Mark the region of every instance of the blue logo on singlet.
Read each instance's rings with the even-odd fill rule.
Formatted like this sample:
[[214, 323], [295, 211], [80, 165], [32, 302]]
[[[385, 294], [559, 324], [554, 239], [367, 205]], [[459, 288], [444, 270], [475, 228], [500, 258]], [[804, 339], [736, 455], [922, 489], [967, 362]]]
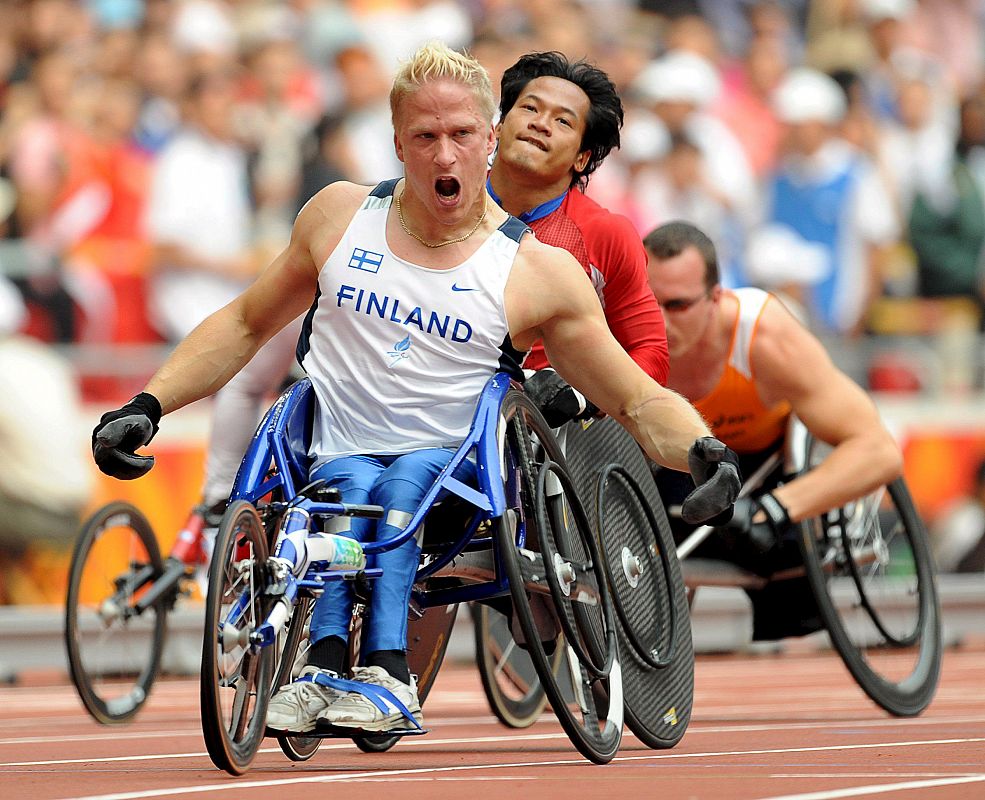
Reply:
[[352, 253], [348, 265], [351, 268], [357, 269], [373, 273], [378, 273], [384, 257], [383, 254], [356, 247]]
[[395, 344], [392, 350], [388, 351], [391, 361], [389, 365], [391, 368], [402, 360], [409, 358], [409, 351], [412, 343], [409, 335]]

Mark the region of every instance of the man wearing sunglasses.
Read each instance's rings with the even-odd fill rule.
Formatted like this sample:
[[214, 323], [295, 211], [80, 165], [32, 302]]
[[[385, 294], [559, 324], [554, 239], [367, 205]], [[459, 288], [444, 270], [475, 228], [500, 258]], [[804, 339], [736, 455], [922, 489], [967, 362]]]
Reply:
[[[782, 445], [792, 414], [816, 437], [834, 448], [818, 467], [788, 483], [767, 482], [758, 494], [738, 500], [732, 523], [695, 550], [698, 555], [726, 558], [766, 576], [800, 558], [791, 526], [869, 493], [901, 474], [901, 452], [866, 393], [834, 365], [822, 345], [776, 297], [755, 287], [726, 291], [720, 284], [715, 246], [703, 232], [687, 222], [671, 222], [655, 229], [644, 238], [650, 287], [664, 312], [671, 362], [667, 386], [690, 400], [707, 421], [714, 434], [739, 455], [742, 474], [748, 476]], [[754, 639], [773, 639], [808, 633], [821, 627], [806, 579], [776, 581], [750, 594], [754, 608]], [[679, 504], [687, 485], [688, 476], [657, 469], [655, 475], [666, 506]], [[679, 519], [671, 521], [678, 542], [690, 531]]]

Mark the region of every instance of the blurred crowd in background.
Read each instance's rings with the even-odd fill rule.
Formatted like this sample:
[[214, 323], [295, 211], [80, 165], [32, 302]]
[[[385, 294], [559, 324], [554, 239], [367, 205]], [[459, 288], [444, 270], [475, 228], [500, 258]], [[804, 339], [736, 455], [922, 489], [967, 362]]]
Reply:
[[[503, 70], [525, 51], [554, 49], [607, 70], [627, 106], [621, 145], [590, 180], [588, 194], [631, 219], [642, 235], [669, 219], [690, 219], [719, 245], [725, 285], [762, 285], [800, 301], [809, 322], [848, 373], [873, 390], [964, 396], [981, 390], [985, 219], [985, 2], [973, 0], [280, 0], [4, 0], [0, 13], [0, 421], [0, 444], [14, 452], [5, 428], [32, 430], [23, 457], [59, 450], [58, 424], [24, 426], [22, 414], [53, 421], [60, 405], [81, 399], [109, 405], [140, 390], [167, 347], [243, 288], [285, 243], [297, 211], [321, 186], [340, 178], [368, 184], [402, 173], [393, 148], [387, 95], [394, 67], [430, 38], [473, 52], [498, 82]], [[68, 455], [57, 481], [66, 496], [87, 491]], [[0, 469], [0, 497], [17, 480]], [[2, 363], [19, 358], [17, 376]]]

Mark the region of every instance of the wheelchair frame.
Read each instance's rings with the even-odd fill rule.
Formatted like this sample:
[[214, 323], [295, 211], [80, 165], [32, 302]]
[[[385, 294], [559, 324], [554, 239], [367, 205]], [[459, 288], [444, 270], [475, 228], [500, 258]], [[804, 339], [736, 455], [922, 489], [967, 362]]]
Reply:
[[[430, 553], [416, 575], [411, 604], [424, 609], [511, 594], [529, 641], [537, 640], [537, 630], [529, 611], [528, 591], [551, 596], [566, 636], [564, 645], [578, 712], [565, 705], [550, 668], [537, 667], [562, 726], [582, 754], [599, 764], [611, 760], [619, 746], [622, 729], [621, 681], [615, 641], [613, 612], [594, 539], [564, 471], [563, 456], [537, 409], [513, 385], [506, 374], [495, 374], [483, 387], [468, 435], [431, 486], [406, 527], [397, 535], [362, 545], [367, 556], [392, 549], [414, 536], [442, 491], [459, 498], [475, 508], [467, 527], [442, 552]], [[266, 414], [241, 464], [213, 556], [203, 648], [202, 693], [203, 728], [209, 752], [216, 766], [238, 775], [247, 770], [265, 732], [257, 721], [286, 670], [265, 665], [286, 631], [300, 639], [291, 613], [300, 599], [318, 596], [328, 580], [370, 580], [382, 573], [379, 568], [327, 570], [314, 563], [302, 577], [271, 575], [265, 538], [258, 530], [257, 507], [279, 522], [277, 539], [310, 526], [311, 519], [342, 515], [379, 517], [381, 507], [321, 501], [298, 489], [308, 472], [305, 461], [315, 401], [309, 380], [303, 379], [287, 390]], [[250, 584], [225, 613], [221, 609], [223, 558], [232, 557], [239, 575]], [[534, 434], [548, 454], [537, 476], [522, 473], [534, 465], [504, 461], [518, 445], [526, 456]], [[309, 758], [323, 730], [308, 735], [276, 734], [289, 757]], [[366, 738], [327, 730], [324, 735], [349, 735], [363, 750], [386, 750], [399, 735], [424, 732], [407, 729]], [[562, 514], [548, 511], [544, 484], [566, 482]], [[235, 686], [239, 710], [226, 725], [218, 698], [221, 688]], [[474, 453], [479, 490], [452, 477], [456, 468]], [[614, 699], [605, 716], [597, 714], [592, 688], [600, 680]], [[523, 436], [513, 445], [504, 423], [507, 405], [523, 419], [516, 423]], [[238, 647], [244, 654], [236, 673], [222, 674], [221, 658]], [[458, 585], [427, 590], [426, 582], [432, 577], [457, 579]], [[476, 535], [485, 522], [492, 524], [494, 536]], [[252, 556], [241, 550], [244, 541], [253, 545]], [[569, 522], [573, 523], [582, 548], [572, 537]], [[297, 654], [285, 651], [281, 659], [293, 661]], [[261, 504], [269, 496], [282, 498]]]

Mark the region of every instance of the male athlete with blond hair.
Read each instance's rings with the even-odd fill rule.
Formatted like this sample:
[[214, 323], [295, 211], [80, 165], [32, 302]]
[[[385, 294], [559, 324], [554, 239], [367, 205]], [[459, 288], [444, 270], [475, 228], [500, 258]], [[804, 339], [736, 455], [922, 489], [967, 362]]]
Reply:
[[[541, 339], [558, 373], [629, 430], [653, 459], [671, 468], [692, 471], [699, 486], [684, 503], [687, 515], [699, 521], [730, 510], [740, 483], [733, 457], [685, 400], [648, 377], [610, 334], [597, 296], [578, 262], [569, 253], [536, 241], [524, 224], [492, 203], [485, 188], [488, 159], [495, 145], [492, 93], [487, 73], [474, 59], [433, 43], [419, 50], [398, 72], [391, 96], [395, 148], [405, 175], [370, 188], [340, 181], [324, 188], [298, 214], [290, 244], [241, 296], [203, 322], [177, 349], [136, 398], [119, 410], [105, 414], [93, 434], [94, 456], [104, 472], [135, 478], [150, 468], [151, 459], [133, 452], [150, 440], [161, 416], [221, 388], [273, 334], [309, 307], [297, 353], [317, 396], [309, 475], [339, 489], [347, 502], [373, 502], [385, 508], [377, 527], [353, 525], [349, 534], [362, 540], [399, 531], [468, 431], [480, 391], [491, 374], [505, 369], [519, 378], [522, 359], [533, 343]], [[376, 580], [363, 644], [364, 660], [353, 678], [388, 689], [420, 723], [420, 705], [406, 659], [407, 603], [420, 553], [413, 537], [405, 545], [376, 559], [384, 574]], [[309, 677], [284, 687], [270, 702], [269, 727], [307, 733], [322, 719], [337, 727], [384, 732], [405, 725], [401, 714], [382, 713], [365, 695], [320, 685]], [[349, 588], [337, 582], [319, 599], [312, 621], [308, 670], [338, 672], [342, 669], [352, 602]], [[475, 466], [464, 465], [458, 478], [468, 482]]]

